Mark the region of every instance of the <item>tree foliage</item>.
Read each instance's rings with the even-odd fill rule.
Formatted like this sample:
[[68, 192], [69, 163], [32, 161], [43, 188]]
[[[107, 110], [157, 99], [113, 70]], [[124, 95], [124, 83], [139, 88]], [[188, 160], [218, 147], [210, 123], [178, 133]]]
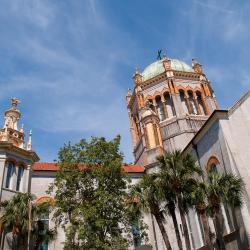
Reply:
[[[186, 201], [187, 196], [189, 195], [190, 189], [193, 186], [191, 185], [195, 180], [195, 176], [200, 176], [202, 173], [201, 169], [196, 165], [192, 155], [188, 154], [182, 154], [180, 150], [177, 150], [173, 152], [166, 152], [165, 155], [159, 156], [157, 159], [160, 168], [159, 177], [161, 180], [162, 185], [161, 186], [165, 193], [165, 201], [171, 207], [167, 207], [168, 211], [172, 214], [173, 222], [175, 219], [175, 214], [169, 208], [177, 206], [179, 210], [182, 223], [186, 246], [187, 250], [191, 249], [191, 245], [190, 241], [185, 213], [187, 213], [188, 209], [188, 205]], [[177, 223], [174, 223], [176, 235], [179, 240], [180, 236], [179, 230], [177, 227]], [[179, 243], [179, 249], [182, 249], [182, 245]]]
[[[55, 234], [55, 230], [50, 230], [43, 222], [41, 219], [44, 215], [49, 212], [50, 205], [48, 203], [38, 204], [35, 203], [35, 197], [29, 193], [18, 193], [8, 200], [1, 202], [0, 206], [2, 214], [0, 218], [0, 231], [6, 235], [9, 233], [12, 233], [13, 239], [12, 243], [12, 248], [17, 249], [27, 249], [28, 237], [28, 232], [30, 228], [31, 241], [35, 249], [43, 242], [47, 243], [54, 238]], [[30, 219], [29, 216], [29, 208], [30, 210]]]
[[127, 196], [127, 184], [128, 178], [122, 169], [122, 164], [123, 156], [119, 149], [120, 141], [120, 137], [118, 136], [109, 142], [104, 138], [92, 137], [90, 141], [82, 140], [74, 145], [68, 144], [59, 150], [59, 164], [60, 168], [55, 179], [54, 184], [50, 186], [49, 192], [55, 194], [56, 205], [54, 216], [56, 223], [64, 227], [66, 235], [66, 240], [63, 249], [127, 249], [129, 236], [131, 232], [130, 218], [126, 204]]
[[162, 209], [162, 204], [165, 199], [165, 194], [163, 188], [162, 190], [161, 181], [158, 175], [154, 173], [144, 175], [140, 182], [133, 186], [130, 191], [130, 196], [136, 201], [134, 204], [134, 208], [138, 215], [139, 211], [146, 211], [144, 212], [150, 213], [154, 216], [156, 220], [162, 235], [165, 245], [168, 250], [172, 249], [169, 239], [168, 235], [164, 226], [165, 220], [164, 214], [164, 209]]

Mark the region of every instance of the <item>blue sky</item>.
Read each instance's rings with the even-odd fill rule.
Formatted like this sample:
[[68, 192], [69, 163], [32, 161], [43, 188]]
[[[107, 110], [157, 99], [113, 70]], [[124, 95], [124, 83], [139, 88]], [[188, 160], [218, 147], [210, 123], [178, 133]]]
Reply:
[[156, 59], [158, 49], [166, 49], [168, 57], [181, 59], [190, 64], [192, 58], [196, 57], [202, 65], [215, 90], [221, 108], [228, 108], [250, 87], [250, 27], [250, 1], [189, 0], [184, 1], [132, 0], [123, 1], [111, 0], [55, 0], [51, 1], [41, 0], [0, 0], [0, 88], [0, 111], [3, 119], [3, 113], [9, 106], [9, 98], [15, 96], [21, 99], [22, 122], [27, 132], [31, 127], [33, 131], [33, 144], [42, 161], [51, 161], [57, 158], [58, 149], [67, 141], [75, 142], [82, 138], [88, 138], [92, 135], [111, 138], [118, 134], [122, 136], [121, 150], [124, 152], [127, 163], [133, 161], [125, 97], [128, 88], [133, 86], [132, 75], [136, 66], [141, 70]]

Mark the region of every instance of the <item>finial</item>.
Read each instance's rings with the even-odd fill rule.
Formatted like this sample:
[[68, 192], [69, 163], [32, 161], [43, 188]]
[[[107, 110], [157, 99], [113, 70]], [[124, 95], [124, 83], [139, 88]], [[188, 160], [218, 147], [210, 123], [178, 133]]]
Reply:
[[139, 74], [139, 70], [137, 66], [135, 67], [135, 71], [134, 75]]
[[20, 132], [23, 133], [24, 133], [24, 125], [23, 123], [20, 129]]
[[32, 130], [30, 130], [29, 135], [27, 146], [27, 150], [32, 150]]
[[198, 63], [196, 59], [194, 58], [192, 58], [192, 66], [193, 66]]
[[157, 51], [157, 60], [161, 60], [162, 59], [161, 52], [162, 54], [162, 49], [161, 49]]
[[16, 109], [17, 106], [21, 101], [15, 97], [11, 98], [11, 101], [12, 109]]

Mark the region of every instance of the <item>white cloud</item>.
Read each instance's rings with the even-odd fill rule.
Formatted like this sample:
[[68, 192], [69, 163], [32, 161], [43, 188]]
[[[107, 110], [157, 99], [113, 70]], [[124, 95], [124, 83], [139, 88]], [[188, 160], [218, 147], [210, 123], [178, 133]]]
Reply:
[[[35, 1], [22, 5], [20, 1], [14, 1], [10, 6], [9, 13], [11, 18], [17, 14], [21, 24], [16, 28], [26, 26], [15, 39], [15, 32], [8, 34], [9, 45], [14, 52], [13, 57], [21, 57], [33, 70], [22, 69], [5, 78], [0, 79], [0, 86], [6, 85], [5, 91], [0, 94], [1, 99], [15, 95], [24, 98], [23, 103], [29, 113], [25, 116], [29, 118], [29, 125], [44, 132], [70, 133], [71, 131], [84, 133], [107, 136], [111, 135], [122, 134], [124, 138], [123, 151], [130, 151], [128, 144], [130, 140], [127, 117], [124, 89], [119, 82], [119, 78], [116, 71], [117, 65], [128, 64], [132, 61], [128, 53], [129, 47], [135, 45], [122, 39], [127, 35], [111, 27], [95, 1], [90, 0], [85, 5], [75, 6], [76, 13], [64, 13], [60, 6], [55, 6], [51, 2]], [[29, 25], [35, 24], [44, 30], [40, 31], [29, 29]], [[64, 26], [64, 22], [69, 24]]]
[[6, 7], [4, 8], [9, 8], [14, 15], [20, 17], [18, 18], [22, 18], [26, 19], [26, 21], [36, 25], [40, 27], [41, 28], [45, 28], [49, 25], [55, 14], [51, 4], [49, 4], [49, 2], [45, 0], [31, 0], [27, 1], [21, 0], [14, 0], [8, 1], [9, 0], [5, 1]]

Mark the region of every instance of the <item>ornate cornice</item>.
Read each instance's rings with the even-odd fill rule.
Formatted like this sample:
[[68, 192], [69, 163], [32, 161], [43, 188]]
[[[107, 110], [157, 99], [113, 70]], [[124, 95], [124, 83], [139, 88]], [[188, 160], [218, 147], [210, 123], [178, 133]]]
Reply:
[[6, 142], [0, 142], [0, 150], [4, 150], [8, 152], [15, 153], [16, 153], [21, 156], [26, 158], [27, 159], [32, 160], [34, 162], [39, 161], [39, 156], [35, 153], [37, 152], [32, 151], [28, 151], [26, 150], [13, 145], [12, 143]]

